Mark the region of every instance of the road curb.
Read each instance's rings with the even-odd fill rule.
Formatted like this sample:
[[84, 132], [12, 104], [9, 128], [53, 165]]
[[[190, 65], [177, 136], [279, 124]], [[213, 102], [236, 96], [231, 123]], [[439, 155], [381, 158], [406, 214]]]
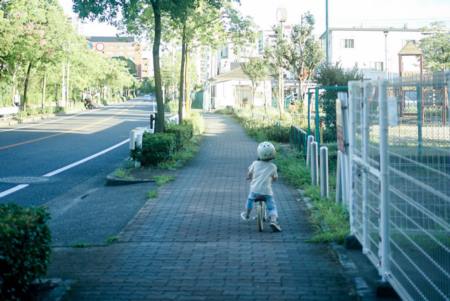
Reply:
[[39, 295], [38, 300], [47, 301], [58, 301], [63, 300], [66, 296], [72, 289], [73, 285], [76, 284], [76, 280], [65, 280], [58, 278], [52, 278], [48, 279], [41, 279], [40, 284], [37, 293]]
[[121, 178], [116, 176], [112, 173], [106, 176], [107, 185], [110, 186], [128, 185], [135, 184], [143, 183], [148, 182], [155, 182], [155, 180], [153, 179], [133, 179]]

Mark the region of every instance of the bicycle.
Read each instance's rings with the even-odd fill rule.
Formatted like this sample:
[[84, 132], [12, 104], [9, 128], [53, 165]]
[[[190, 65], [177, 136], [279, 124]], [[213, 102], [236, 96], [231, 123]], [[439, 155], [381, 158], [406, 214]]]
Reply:
[[264, 228], [264, 224], [267, 220], [266, 202], [266, 198], [265, 197], [260, 195], [259, 197], [258, 195], [254, 201], [256, 204], [256, 216], [257, 228], [259, 232], [262, 232]]

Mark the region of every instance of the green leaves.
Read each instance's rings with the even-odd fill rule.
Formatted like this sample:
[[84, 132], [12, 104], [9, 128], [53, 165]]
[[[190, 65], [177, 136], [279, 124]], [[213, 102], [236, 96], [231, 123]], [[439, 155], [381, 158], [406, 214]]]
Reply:
[[50, 245], [51, 239], [50, 232], [47, 222], [50, 218], [49, 214], [45, 208], [26, 208], [13, 204], [4, 204], [0, 206], [0, 267], [2, 282], [0, 288], [0, 299], [4, 299], [8, 300], [18, 298], [25, 298], [31, 282], [37, 278], [46, 274], [48, 264], [51, 250]]
[[428, 35], [420, 41], [420, 48], [422, 49], [426, 68], [432, 71], [442, 71], [450, 69], [450, 34], [448, 29], [441, 23], [432, 23], [430, 27], [423, 29]]

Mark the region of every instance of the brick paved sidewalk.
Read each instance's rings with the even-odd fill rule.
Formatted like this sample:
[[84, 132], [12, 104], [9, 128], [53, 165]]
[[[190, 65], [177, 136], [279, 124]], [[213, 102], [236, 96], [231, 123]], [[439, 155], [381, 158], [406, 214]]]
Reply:
[[311, 229], [307, 222], [304, 205], [296, 200], [296, 191], [279, 181], [274, 187], [283, 233], [273, 233], [268, 229], [262, 233], [257, 232], [256, 224], [242, 222], [239, 215], [243, 208], [248, 190], [248, 183], [245, 179], [247, 167], [255, 158], [257, 144], [246, 136], [240, 126], [230, 118], [218, 115], [206, 115], [207, 129], [199, 155], [178, 174], [176, 180], [160, 189], [158, 199], [148, 201], [137, 215], [121, 233], [119, 242], [111, 246], [82, 249], [63, 248], [55, 250], [49, 276], [76, 279], [77, 283], [69, 296], [70, 300], [298, 300], [352, 300], [351, 289], [343, 276], [339, 265], [330, 254], [326, 245], [308, 243], [304, 240], [311, 236]]

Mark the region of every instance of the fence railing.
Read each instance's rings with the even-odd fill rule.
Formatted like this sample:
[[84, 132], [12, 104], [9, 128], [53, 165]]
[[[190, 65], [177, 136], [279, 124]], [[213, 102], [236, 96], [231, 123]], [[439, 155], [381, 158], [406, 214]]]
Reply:
[[307, 147], [307, 132], [299, 127], [295, 126], [291, 126], [290, 130], [289, 139], [290, 144], [296, 149], [300, 152], [306, 155]]
[[404, 300], [449, 300], [450, 296], [450, 130], [448, 101], [450, 86], [450, 74], [441, 73], [429, 78], [349, 82], [349, 106], [350, 140], [351, 190], [349, 207], [352, 233], [356, 236], [363, 246], [363, 251], [378, 269], [384, 280], [389, 281]]

